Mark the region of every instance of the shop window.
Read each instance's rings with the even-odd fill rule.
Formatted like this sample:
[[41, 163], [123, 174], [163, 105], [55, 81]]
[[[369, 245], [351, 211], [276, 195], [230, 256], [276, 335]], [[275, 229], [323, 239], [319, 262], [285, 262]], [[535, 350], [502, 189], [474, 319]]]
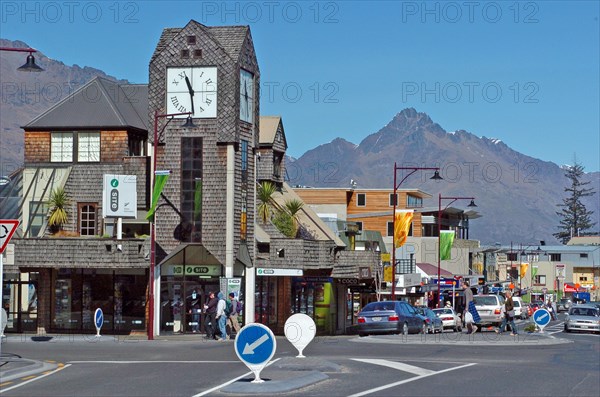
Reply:
[[52, 132], [51, 135], [51, 162], [73, 162], [73, 132]]
[[80, 236], [92, 236], [96, 235], [96, 224], [97, 220], [96, 213], [96, 204], [78, 203], [79, 222], [78, 223]]
[[78, 146], [78, 162], [100, 162], [100, 132], [81, 132], [77, 134]]
[[357, 204], [355, 204], [359, 207], [363, 207], [366, 206], [366, 194], [364, 193], [358, 193], [357, 196]]

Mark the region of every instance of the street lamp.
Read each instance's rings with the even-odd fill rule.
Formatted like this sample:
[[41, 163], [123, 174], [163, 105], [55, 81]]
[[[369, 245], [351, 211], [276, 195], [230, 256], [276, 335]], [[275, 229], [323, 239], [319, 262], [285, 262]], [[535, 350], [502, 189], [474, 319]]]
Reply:
[[[148, 301], [149, 312], [148, 313], [148, 323], [147, 332], [148, 340], [154, 340], [154, 286], [156, 257], [156, 242], [155, 221], [153, 217], [150, 226], [150, 236], [151, 240], [150, 255], [150, 281]], [[175, 116], [188, 116], [186, 122], [182, 127], [188, 128], [195, 127], [191, 118], [193, 112], [166, 114], [160, 114], [155, 110], [154, 117], [153, 144], [153, 153], [152, 186], [152, 191], [154, 191], [155, 180], [156, 180], [154, 173], [156, 172], [157, 164], [158, 129], [158, 123], [160, 118], [169, 118], [163, 127], [161, 133]]]
[[26, 63], [17, 69], [18, 71], [29, 72], [40, 72], [45, 70], [35, 64], [35, 59], [33, 55], [34, 52], [37, 52], [37, 50], [30, 48], [18, 48], [0, 47], [0, 51], [21, 52], [28, 52], [29, 54], [26, 59]]
[[[398, 167], [396, 161], [394, 164], [394, 178], [393, 201], [393, 210], [392, 214], [393, 220], [392, 247], [392, 291], [391, 289], [392, 296], [392, 300], [395, 300], [395, 288], [396, 282], [395, 278], [396, 272], [395, 241], [396, 219], [395, 212], [396, 214], [397, 198], [397, 191], [402, 183], [410, 176], [419, 170], [435, 170], [434, 175], [429, 179], [436, 180], [440, 180], [444, 179], [439, 175], [439, 167]], [[410, 171], [398, 184], [397, 180], [397, 170], [405, 170]]]
[[[437, 216], [438, 224], [438, 256], [437, 289], [437, 306], [439, 309], [440, 305], [441, 292], [440, 288], [441, 274], [441, 219], [442, 211], [446, 209], [453, 203], [458, 200], [472, 200], [467, 207], [478, 207], [474, 202], [474, 197], [444, 197], [439, 193], [438, 206], [438, 218]], [[451, 200], [442, 210], [442, 200]]]

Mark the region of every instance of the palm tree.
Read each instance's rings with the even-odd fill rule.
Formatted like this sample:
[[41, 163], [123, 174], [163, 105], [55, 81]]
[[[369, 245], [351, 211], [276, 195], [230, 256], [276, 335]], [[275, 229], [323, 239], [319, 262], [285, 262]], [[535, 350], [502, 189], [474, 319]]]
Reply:
[[48, 221], [48, 225], [56, 228], [59, 230], [61, 229], [62, 225], [68, 221], [67, 214], [65, 207], [66, 207], [68, 202], [66, 193], [64, 188], [60, 187], [52, 190], [49, 200], [49, 205], [51, 209], [50, 214]]
[[273, 200], [272, 196], [276, 191], [276, 187], [273, 183], [268, 181], [264, 181], [258, 186], [257, 196], [259, 203], [257, 206], [258, 216], [264, 225], [271, 219]]
[[304, 204], [303, 200], [296, 199], [292, 199], [285, 202], [285, 208], [287, 212], [288, 212], [292, 219], [295, 234], [297, 234], [299, 226], [298, 223], [298, 212], [303, 208]]

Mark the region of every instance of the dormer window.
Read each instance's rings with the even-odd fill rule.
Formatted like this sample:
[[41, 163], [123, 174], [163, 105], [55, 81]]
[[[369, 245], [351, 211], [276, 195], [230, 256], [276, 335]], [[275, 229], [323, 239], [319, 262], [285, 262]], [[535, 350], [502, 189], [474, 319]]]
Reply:
[[191, 36], [187, 36], [187, 44], [190, 45], [195, 45], [196, 43], [196, 36], [194, 35], [189, 35]]

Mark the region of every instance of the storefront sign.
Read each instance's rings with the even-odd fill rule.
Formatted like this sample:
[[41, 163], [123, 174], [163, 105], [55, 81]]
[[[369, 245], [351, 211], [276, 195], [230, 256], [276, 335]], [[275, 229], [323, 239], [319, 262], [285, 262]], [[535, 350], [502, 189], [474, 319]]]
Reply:
[[102, 216], [105, 218], [109, 217], [116, 218], [137, 218], [137, 179], [135, 175], [117, 175], [105, 174], [103, 181], [103, 189]]
[[161, 275], [166, 276], [221, 276], [222, 267], [218, 265], [164, 265], [161, 268]]
[[241, 283], [241, 278], [229, 278], [222, 277], [220, 280], [220, 290], [224, 293], [226, 300], [228, 296], [232, 291], [235, 295], [236, 299], [240, 299]]
[[330, 277], [326, 277], [323, 276], [319, 277], [305, 277], [302, 279], [293, 280], [293, 281], [298, 282], [307, 281], [305, 282], [322, 283], [332, 283], [333, 281], [334, 280]]
[[290, 276], [294, 277], [303, 275], [303, 269], [289, 269], [267, 268], [256, 268], [256, 276]]
[[403, 288], [411, 286], [415, 286], [420, 285], [421, 281], [421, 275], [417, 273], [413, 273], [415, 274], [404, 274], [398, 275], [398, 280], [396, 284], [396, 287]]
[[355, 285], [359, 284], [359, 280], [354, 278], [340, 278], [342, 279], [337, 279], [337, 282], [341, 284], [350, 285]]

